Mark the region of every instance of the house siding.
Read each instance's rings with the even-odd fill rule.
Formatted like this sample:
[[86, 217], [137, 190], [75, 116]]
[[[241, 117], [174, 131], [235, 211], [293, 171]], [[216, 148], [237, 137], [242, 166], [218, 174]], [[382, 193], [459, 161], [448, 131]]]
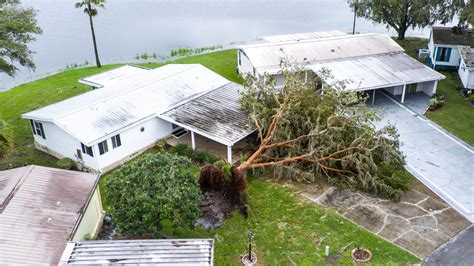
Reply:
[[101, 226], [104, 214], [103, 208], [100, 196], [100, 191], [98, 186], [92, 196], [87, 206], [80, 222], [72, 238], [72, 241], [76, 241], [83, 240], [88, 235], [91, 237], [95, 237], [98, 233]]
[[[238, 50], [238, 54], [237, 61], [238, 71], [240, 75], [244, 76], [247, 74], [249, 74], [254, 75], [253, 70], [253, 65], [247, 56], [240, 50]], [[238, 59], [240, 55], [240, 65]]]
[[[132, 158], [138, 153], [152, 145], [157, 141], [171, 134], [172, 128], [172, 124], [159, 118], [153, 118], [143, 122], [120, 133], [121, 142], [121, 146], [114, 149], [112, 145], [111, 137], [116, 134], [112, 134], [106, 139], [109, 151], [101, 155], [99, 153], [98, 145], [94, 145], [95, 156], [97, 156], [98, 168], [103, 171], [113, 165], [127, 161]], [[143, 133], [141, 130], [142, 126], [144, 129]]]
[[[430, 51], [430, 55], [429, 62], [430, 66], [433, 66], [433, 62], [435, 62], [435, 67], [441, 69], [443, 68], [448, 69], [455, 69], [460, 66], [461, 57], [458, 48], [458, 46], [454, 45], [442, 45], [434, 44], [432, 38], [431, 36], [428, 45], [428, 47]], [[443, 61], [435, 61], [436, 51], [436, 50], [440, 48], [451, 48], [450, 56], [449, 61], [445, 62]]]
[[[81, 143], [66, 132], [51, 122], [40, 121], [43, 125], [45, 139], [37, 135], [33, 135], [37, 147], [42, 150], [60, 159], [66, 157], [78, 162], [77, 153], [77, 149], [81, 150]], [[90, 156], [86, 154], [82, 154], [83, 159], [83, 163], [90, 168], [97, 169], [97, 162], [95, 158]], [[94, 156], [99, 153], [94, 152]]]
[[458, 73], [464, 88], [474, 89], [474, 68], [469, 68], [465, 65], [464, 61], [461, 61], [461, 64], [458, 70]]

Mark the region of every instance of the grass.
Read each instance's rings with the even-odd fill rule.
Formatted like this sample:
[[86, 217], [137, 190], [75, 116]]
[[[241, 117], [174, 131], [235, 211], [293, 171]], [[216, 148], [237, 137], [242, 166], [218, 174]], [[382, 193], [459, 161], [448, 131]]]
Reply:
[[326, 245], [330, 246], [331, 254], [341, 253], [340, 259], [335, 261], [335, 265], [346, 265], [351, 264], [350, 251], [356, 247], [367, 247], [373, 252], [373, 259], [370, 265], [404, 265], [419, 262], [418, 258], [343, 218], [331, 211], [312, 203], [303, 202], [287, 189], [271, 182], [259, 179], [250, 178], [248, 191], [249, 197], [250, 214], [248, 220], [239, 214], [235, 214], [225, 222], [221, 228], [211, 232], [207, 232], [202, 229], [184, 230], [169, 234], [177, 238], [216, 238], [215, 257], [215, 265], [240, 265], [237, 258], [245, 252], [247, 240], [247, 232], [253, 231], [255, 235], [254, 246], [260, 265], [325, 265], [324, 249]]
[[[466, 99], [462, 97], [458, 89], [462, 87], [462, 84], [456, 71], [440, 71], [447, 78], [438, 83], [437, 92], [446, 96], [446, 101], [443, 107], [433, 112], [427, 112], [426, 116], [431, 120], [452, 133], [470, 145], [474, 145], [474, 109]], [[427, 46], [427, 40], [418, 38], [408, 38], [405, 40], [397, 41], [406, 51], [411, 56], [418, 59], [417, 49], [422, 48]]]
[[[32, 164], [56, 167], [56, 159], [35, 149], [33, 145], [33, 139], [28, 121], [21, 118], [21, 114], [80, 94], [90, 90], [90, 87], [79, 83], [78, 79], [115, 68], [121, 65], [107, 65], [100, 68], [93, 67], [78, 69], [68, 70], [42, 79], [21, 85], [0, 94], [0, 119], [3, 119], [13, 127], [15, 138], [15, 146], [11, 154], [6, 159], [0, 160], [0, 170], [9, 168], [10, 166], [15, 167]], [[236, 50], [226, 50], [183, 58], [170, 62], [183, 64], [190, 63], [200, 63], [232, 81], [241, 82], [235, 70], [236, 66]], [[163, 64], [153, 63], [143, 63], [142, 66], [153, 68], [161, 66]]]

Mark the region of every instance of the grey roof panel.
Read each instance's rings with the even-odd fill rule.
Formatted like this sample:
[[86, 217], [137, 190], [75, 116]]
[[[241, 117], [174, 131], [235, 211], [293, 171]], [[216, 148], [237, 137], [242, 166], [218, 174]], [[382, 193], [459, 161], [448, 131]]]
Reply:
[[226, 145], [231, 145], [237, 141], [247, 136], [255, 130], [248, 124], [248, 115], [240, 109], [240, 91], [243, 87], [238, 84], [231, 82], [219, 88], [176, 107], [158, 116], [164, 119], [186, 127], [191, 130], [195, 130], [198, 134], [203, 133], [215, 140]]
[[474, 29], [467, 29], [464, 33], [460, 34], [455, 34], [451, 27], [432, 27], [433, 40], [434, 44], [447, 45], [455, 45], [474, 46]]
[[147, 240], [108, 240], [90, 241], [70, 242], [63, 255], [61, 262], [65, 264], [141, 264], [150, 263], [160, 265], [201, 265], [206, 266], [213, 265], [214, 239], [149, 239]]

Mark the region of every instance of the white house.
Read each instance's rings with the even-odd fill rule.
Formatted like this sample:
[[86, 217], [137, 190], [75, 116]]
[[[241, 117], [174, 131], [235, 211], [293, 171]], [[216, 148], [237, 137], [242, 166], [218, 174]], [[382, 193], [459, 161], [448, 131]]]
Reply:
[[159, 140], [169, 136], [174, 132], [190, 131], [195, 149], [194, 136], [195, 133], [227, 146], [228, 161], [232, 162], [232, 146], [254, 131], [248, 125], [247, 116], [241, 112], [239, 102], [239, 90], [241, 86], [222, 77], [201, 65], [195, 64], [182, 65], [178, 64], [170, 64], [159, 68], [149, 70], [132, 66], [124, 66], [114, 70], [81, 79], [80, 82], [90, 85], [96, 89], [75, 97], [23, 114], [22, 117], [30, 120], [36, 147], [59, 158], [67, 157], [90, 169], [103, 172], [114, 168], [151, 147]]
[[473, 48], [466, 46], [461, 46], [460, 45], [459, 50], [461, 57], [460, 68], [459, 66], [458, 72], [459, 76], [464, 87], [465, 88], [472, 90], [474, 90], [474, 48]]
[[99, 231], [104, 215], [100, 198], [100, 193], [97, 184], [99, 176], [95, 174], [37, 166], [28, 166], [9, 170], [0, 171], [0, 265], [57, 265], [60, 260], [61, 256], [69, 241], [81, 241], [87, 235], [94, 237]]
[[421, 91], [428, 95], [436, 93], [437, 84], [444, 76], [405, 54], [403, 48], [385, 34], [368, 34], [348, 35], [338, 31], [319, 32], [284, 35], [264, 37], [265, 42], [257, 44], [243, 45], [238, 48], [238, 70], [241, 75], [251, 74], [260, 79], [264, 79], [266, 74], [275, 77], [276, 85], [280, 86], [284, 84], [281, 68], [282, 59], [287, 59], [291, 62], [305, 68], [317, 75], [324, 69], [328, 69], [333, 77], [322, 77], [327, 85], [335, 81], [342, 80], [348, 81], [344, 89], [362, 91], [371, 91], [375, 96], [375, 91], [382, 89], [394, 95], [401, 95], [401, 101], [403, 102], [408, 91]]
[[474, 46], [474, 33], [473, 29], [466, 29], [461, 32], [458, 28], [444, 27], [432, 27], [429, 40], [428, 47], [430, 52], [429, 61], [429, 65], [434, 69], [458, 69], [461, 61], [461, 56], [458, 47], [461, 46]]

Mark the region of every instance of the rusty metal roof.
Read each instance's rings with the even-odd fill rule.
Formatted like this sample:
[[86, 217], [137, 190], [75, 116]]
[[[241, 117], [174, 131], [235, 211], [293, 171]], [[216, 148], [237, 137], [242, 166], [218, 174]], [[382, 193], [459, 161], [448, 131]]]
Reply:
[[192, 265], [213, 266], [214, 239], [151, 239], [149, 240], [106, 240], [92, 241], [70, 242], [63, 255], [60, 264], [134, 264], [177, 265], [181, 266], [185, 265], [190, 266]]
[[0, 214], [0, 264], [57, 264], [81, 217], [90, 195], [95, 188], [99, 175], [38, 166], [27, 166], [19, 168], [0, 172], [0, 199], [3, 207]]
[[176, 107], [158, 116], [163, 119], [181, 126], [209, 138], [226, 145], [232, 145], [252, 133], [255, 130], [248, 124], [248, 115], [240, 109], [240, 100], [242, 85], [231, 82], [228, 84]]

